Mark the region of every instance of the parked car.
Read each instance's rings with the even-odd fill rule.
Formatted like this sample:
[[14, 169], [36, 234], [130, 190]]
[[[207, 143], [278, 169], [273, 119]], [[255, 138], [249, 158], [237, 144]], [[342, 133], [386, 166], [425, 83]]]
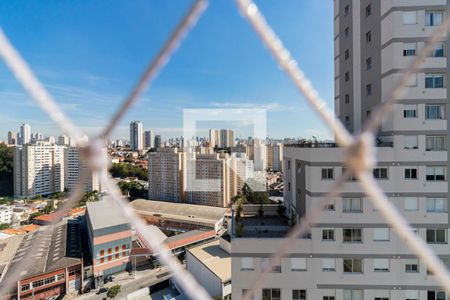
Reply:
[[104, 293], [105, 293], [110, 289], [103, 287], [99, 289], [96, 294], [98, 295]]

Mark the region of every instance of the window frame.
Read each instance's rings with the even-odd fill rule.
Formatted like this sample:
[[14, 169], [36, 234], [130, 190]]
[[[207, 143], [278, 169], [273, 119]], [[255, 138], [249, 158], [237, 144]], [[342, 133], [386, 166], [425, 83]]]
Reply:
[[[363, 243], [363, 228], [356, 228], [352, 227], [354, 228], [343, 228], [343, 243]], [[348, 237], [347, 238], [346, 231], [350, 231], [350, 236]], [[359, 231], [359, 240], [357, 234], [354, 233], [357, 232]]]
[[418, 173], [418, 168], [416, 167], [406, 167], [408, 168], [404, 168], [404, 179], [407, 180], [418, 180], [419, 176]]
[[[387, 167], [375, 167], [373, 170], [373, 177], [378, 180], [389, 180], [389, 168]], [[383, 174], [384, 172], [382, 171], [385, 171], [385, 174]], [[383, 176], [384, 175], [386, 176]]]
[[[321, 168], [321, 180], [334, 180], [334, 168], [332, 167], [325, 167]], [[325, 170], [325, 174], [324, 172]], [[330, 176], [331, 174], [331, 178]]]

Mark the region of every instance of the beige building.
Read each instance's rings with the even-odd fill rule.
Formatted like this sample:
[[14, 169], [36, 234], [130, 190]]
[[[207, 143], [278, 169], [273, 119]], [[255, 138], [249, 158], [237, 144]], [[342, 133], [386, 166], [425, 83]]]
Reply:
[[178, 148], [158, 148], [156, 152], [150, 152], [148, 158], [148, 178], [149, 190], [148, 195], [149, 199], [178, 202], [184, 202], [185, 174], [184, 176], [185, 164], [185, 153], [181, 152]]
[[38, 141], [37, 143], [14, 147], [14, 195], [17, 197], [32, 197], [38, 195], [47, 195], [52, 193], [64, 191], [64, 147], [57, 146], [53, 143], [42, 141]]
[[226, 148], [230, 147], [234, 147], [235, 143], [234, 138], [234, 131], [229, 129], [210, 129], [209, 132], [209, 140], [212, 148], [213, 147]]
[[233, 194], [231, 194], [230, 181], [230, 168], [228, 164], [229, 158], [228, 154], [223, 153], [209, 154], [196, 154], [192, 153], [186, 162], [186, 202], [188, 203], [224, 207], [228, 205]]
[[[341, 193], [314, 224], [309, 234], [300, 238], [270, 273], [262, 289], [256, 291], [254, 299], [372, 300], [444, 300], [448, 297], [424, 264], [396, 234], [363, 192], [353, 177], [344, 187]], [[390, 200], [410, 223], [415, 233], [423, 239], [446, 264], [450, 265], [449, 245], [448, 150], [448, 58], [450, 49], [446, 36], [442, 36], [411, 81], [406, 86], [406, 92], [395, 106], [392, 114], [385, 117], [377, 139], [377, 152], [378, 164], [372, 172]], [[450, 3], [446, 0], [334, 0], [335, 113], [350, 131], [357, 133], [370, 116], [375, 107], [387, 99], [390, 91], [433, 32], [449, 13]], [[263, 219], [244, 217], [244, 233], [232, 239], [232, 255], [233, 299], [242, 299], [242, 295], [264, 267], [269, 257], [278, 250], [291, 222], [302, 222], [304, 216], [317, 206], [344, 170], [342, 150], [331, 143], [319, 144], [314, 148], [307, 148], [303, 145], [286, 145], [283, 155], [284, 181], [284, 200], [287, 218], [277, 218], [265, 211]]]

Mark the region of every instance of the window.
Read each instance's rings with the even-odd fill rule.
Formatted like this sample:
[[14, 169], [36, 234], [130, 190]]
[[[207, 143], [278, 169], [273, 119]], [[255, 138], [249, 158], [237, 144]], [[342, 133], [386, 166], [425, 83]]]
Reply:
[[115, 255], [115, 259], [119, 259], [120, 255], [120, 253], [116, 253]]
[[371, 57], [370, 57], [366, 59], [366, 69], [369, 70], [372, 68], [372, 61]]
[[329, 211], [333, 211], [335, 210], [335, 206], [334, 201], [332, 203], [328, 203], [326, 206], [326, 210]]
[[415, 11], [406, 11], [404, 12], [403, 13], [402, 20], [402, 24], [405, 25], [412, 25], [417, 24], [417, 12]]
[[373, 231], [374, 236], [373, 239], [375, 241], [389, 241], [390, 237], [389, 230], [389, 228], [374, 228]]
[[374, 300], [389, 300], [389, 298], [387, 297], [375, 297]]
[[403, 56], [415, 56], [416, 54], [416, 43], [403, 43]]
[[425, 74], [425, 88], [443, 88], [444, 86], [444, 75], [442, 74], [434, 74], [429, 73]]
[[405, 300], [418, 300], [419, 298], [419, 292], [416, 290], [405, 290]]
[[305, 258], [291, 258], [291, 271], [307, 271], [307, 259]]
[[415, 211], [419, 210], [418, 198], [416, 197], [405, 197], [404, 200], [404, 209], [407, 211]]
[[350, 98], [349, 94], [346, 94], [345, 97], [345, 104], [349, 104], [350, 102]]
[[447, 150], [446, 144], [446, 140], [445, 136], [426, 136], [426, 151], [443, 151]]
[[366, 17], [367, 17], [371, 15], [371, 4], [367, 5], [365, 9], [365, 13]]
[[243, 271], [254, 270], [254, 258], [252, 257], [241, 257], [241, 270]]
[[323, 300], [335, 300], [335, 296], [323, 296]]
[[281, 290], [276, 288], [271, 288], [273, 289], [263, 289], [262, 292], [262, 300], [281, 300]]
[[345, 75], [345, 80], [346, 82], [350, 80], [350, 76], [349, 72], [346, 72]]
[[443, 42], [439, 42], [433, 45], [433, 49], [431, 53], [431, 56], [434, 57], [444, 57], [444, 44]]
[[371, 41], [371, 31], [368, 31], [366, 34], [366, 43], [370, 43]]
[[333, 258], [323, 258], [322, 261], [322, 271], [333, 272], [335, 271], [335, 259]]
[[322, 168], [321, 171], [321, 176], [322, 180], [332, 180], [334, 177], [334, 169], [332, 168]]
[[291, 168], [291, 162], [292, 161], [288, 160], [288, 170], [292, 169]]
[[345, 50], [344, 56], [345, 60], [348, 60], [350, 55], [349, 53], [349, 49]]
[[349, 125], [350, 121], [350, 117], [349, 116], [345, 116], [345, 122], [347, 126]]
[[404, 178], [407, 179], [416, 179], [418, 178], [417, 173], [417, 168], [405, 168], [404, 173]]
[[362, 198], [343, 198], [343, 212], [356, 212], [360, 213], [363, 211], [362, 207], [363, 203], [362, 202]]
[[[251, 290], [247, 289], [243, 289], [242, 291], [242, 295], [243, 297]], [[254, 300], [254, 295], [253, 293], [251, 297], [250, 295], [250, 299]]]
[[418, 149], [418, 137], [414, 135], [408, 135], [403, 137], [404, 147], [404, 149], [411, 150]]
[[119, 252], [119, 246], [116, 246], [115, 248], [115, 252]]
[[62, 274], [58, 274], [56, 279], [57, 281], [61, 280], [65, 278], [65, 274], [63, 272]]
[[104, 256], [105, 252], [104, 250], [100, 250], [100, 256]]
[[306, 297], [306, 290], [292, 290], [292, 299], [295, 300], [304, 300], [308, 299]]
[[25, 284], [21, 286], [21, 291], [23, 291], [21, 292], [26, 291], [30, 289], [30, 283], [26, 283], [28, 284]]
[[425, 105], [425, 119], [431, 120], [440, 119], [445, 119], [445, 106], [442, 104], [427, 104], [429, 105]]
[[104, 262], [104, 257], [101, 257], [100, 260], [100, 264], [103, 264]]
[[344, 15], [347, 16], [349, 14], [350, 10], [350, 9], [349, 5], [346, 5], [344, 9]]
[[436, 166], [432, 167], [427, 167], [426, 172], [426, 180], [429, 181], [445, 181], [445, 174], [446, 168], [444, 167], [439, 167]]
[[373, 85], [369, 84], [367, 85], [366, 86], [366, 96], [371, 96], [372, 94], [372, 86]]
[[371, 115], [371, 110], [367, 110], [366, 113], [366, 117], [368, 117], [368, 119]]
[[375, 179], [388, 179], [388, 168], [386, 167], [382, 167], [378, 168], [374, 168], [373, 171], [373, 175]]
[[107, 259], [109, 263], [111, 260], [112, 262], [112, 255], [111, 255], [110, 256], [109, 255]]
[[426, 11], [425, 14], [425, 26], [438, 26], [442, 24], [443, 22], [444, 17], [444, 13], [441, 11]]
[[[274, 266], [272, 267], [271, 272], [276, 273], [281, 273], [281, 259], [278, 260], [274, 262]], [[271, 260], [271, 258], [262, 258], [262, 266], [263, 270], [267, 269], [269, 267]]]
[[389, 259], [384, 259], [384, 258], [382, 259], [373, 259], [373, 268], [374, 272], [389, 272]]
[[417, 106], [415, 105], [403, 105], [403, 117], [406, 118], [416, 118], [417, 116]]
[[447, 244], [447, 230], [445, 229], [427, 229], [426, 232], [426, 237], [427, 243], [432, 244]]
[[363, 300], [363, 291], [361, 290], [344, 290], [344, 300]]
[[348, 27], [346, 27], [344, 31], [345, 38], [348, 38], [350, 34], [350, 28]]
[[322, 229], [322, 240], [327, 241], [334, 241], [335, 239], [334, 229]]
[[362, 260], [360, 259], [343, 259], [343, 269], [344, 273], [362, 273]]
[[446, 198], [427, 198], [427, 203], [426, 201], [427, 207], [427, 212], [442, 213], [447, 211], [447, 203], [448, 199]]
[[112, 252], [112, 248], [108, 248], [108, 254], [111, 254]]
[[288, 182], [288, 191], [291, 191], [291, 184], [292, 183]]
[[427, 291], [427, 300], [446, 300], [446, 296], [444, 291]]
[[362, 229], [360, 228], [344, 228], [343, 231], [343, 242], [362, 242]]
[[417, 273], [419, 272], [418, 263], [419, 262], [415, 262], [413, 263], [409, 263], [405, 264], [405, 272], [408, 273]]

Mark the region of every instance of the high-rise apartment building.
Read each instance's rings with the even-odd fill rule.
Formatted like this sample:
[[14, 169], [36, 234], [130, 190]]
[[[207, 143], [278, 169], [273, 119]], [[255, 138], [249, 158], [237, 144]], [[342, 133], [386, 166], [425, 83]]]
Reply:
[[[277, 262], [262, 289], [255, 291], [255, 299], [382, 300], [436, 300], [448, 297], [424, 264], [396, 234], [363, 192], [356, 179], [352, 176], [341, 193], [314, 224], [309, 234], [297, 240], [287, 255]], [[448, 142], [448, 91], [449, 79], [447, 58], [450, 54], [447, 36], [442, 36], [413, 78], [405, 87], [406, 92], [394, 107], [393, 113], [385, 117], [377, 139], [377, 164], [372, 173], [390, 200], [410, 223], [415, 233], [423, 239], [448, 266], [450, 261], [449, 251]], [[394, 0], [379, 1], [371, 0], [334, 0], [335, 109], [336, 115], [352, 133], [359, 132], [377, 105], [387, 100], [390, 91], [432, 34], [449, 13], [450, 3], [446, 0], [427, 1], [421, 0], [400, 1]], [[313, 149], [303, 145], [287, 145], [284, 149], [284, 198], [287, 220], [270, 221], [279, 226], [270, 226], [268, 213], [264, 214], [264, 223], [253, 220], [251, 224], [259, 224], [257, 232], [252, 231], [244, 221], [243, 233], [232, 239], [232, 253], [233, 299], [241, 299], [242, 295], [264, 267], [269, 257], [279, 249], [282, 238], [294, 221], [300, 222], [318, 205], [345, 169], [343, 150], [329, 143], [325, 144], [318, 143]]]
[[58, 141], [57, 144], [61, 146], [69, 146], [70, 144], [70, 139], [69, 137], [65, 135], [62, 135], [58, 137]]
[[272, 153], [273, 151], [272, 158], [272, 167], [273, 171], [275, 171], [279, 172], [283, 171], [282, 167], [283, 163], [283, 144], [279, 143], [278, 143], [272, 146]]
[[253, 162], [254, 160], [254, 165], [255, 171], [265, 171], [267, 168], [267, 151], [265, 143], [259, 139], [255, 139], [253, 145], [254, 157]]
[[29, 124], [22, 124], [21, 128], [20, 129], [20, 144], [23, 145], [27, 144], [31, 142], [31, 128]]
[[230, 186], [230, 168], [228, 164], [229, 160], [229, 156], [225, 153], [203, 154], [189, 153], [186, 162], [186, 203], [214, 206], [225, 207], [228, 205], [232, 196]]
[[130, 123], [130, 145], [131, 149], [136, 151], [140, 151], [144, 149], [143, 130], [143, 126], [141, 122], [139, 121], [134, 121]]
[[145, 131], [144, 136], [145, 148], [154, 148], [154, 135], [153, 131]]
[[[69, 191], [75, 189], [78, 185], [81, 178], [85, 175], [84, 191], [88, 192], [92, 191], [96, 191], [101, 192], [100, 183], [100, 178], [98, 172], [94, 172], [90, 171], [87, 165], [83, 160], [81, 156], [80, 148], [74, 146], [64, 147], [64, 180], [65, 188], [69, 190]], [[104, 149], [105, 153], [106, 156], [106, 149]], [[101, 171], [106, 173], [106, 170]]]
[[162, 140], [160, 135], [155, 135], [154, 144], [154, 146], [156, 149], [161, 148], [162, 144]]
[[148, 181], [149, 185], [148, 198], [152, 200], [170, 201], [177, 202], [183, 202], [184, 195], [185, 177], [183, 173], [184, 172], [185, 158], [185, 153], [181, 152], [176, 148], [170, 148], [158, 148], [156, 152], [150, 152], [148, 158]]
[[33, 144], [26, 144], [21, 147], [17, 146], [14, 151], [14, 195], [17, 197], [32, 197], [38, 195], [47, 195], [52, 193], [64, 191], [64, 148], [45, 141], [40, 141]]
[[18, 137], [17, 133], [13, 131], [9, 131], [8, 134], [8, 144], [11, 145], [17, 145], [19, 141], [18, 142]]
[[214, 129], [210, 129], [209, 132], [209, 139], [211, 147], [216, 147], [223, 148], [234, 147], [235, 144], [234, 139], [234, 131], [230, 129], [219, 129], [221, 130]]

